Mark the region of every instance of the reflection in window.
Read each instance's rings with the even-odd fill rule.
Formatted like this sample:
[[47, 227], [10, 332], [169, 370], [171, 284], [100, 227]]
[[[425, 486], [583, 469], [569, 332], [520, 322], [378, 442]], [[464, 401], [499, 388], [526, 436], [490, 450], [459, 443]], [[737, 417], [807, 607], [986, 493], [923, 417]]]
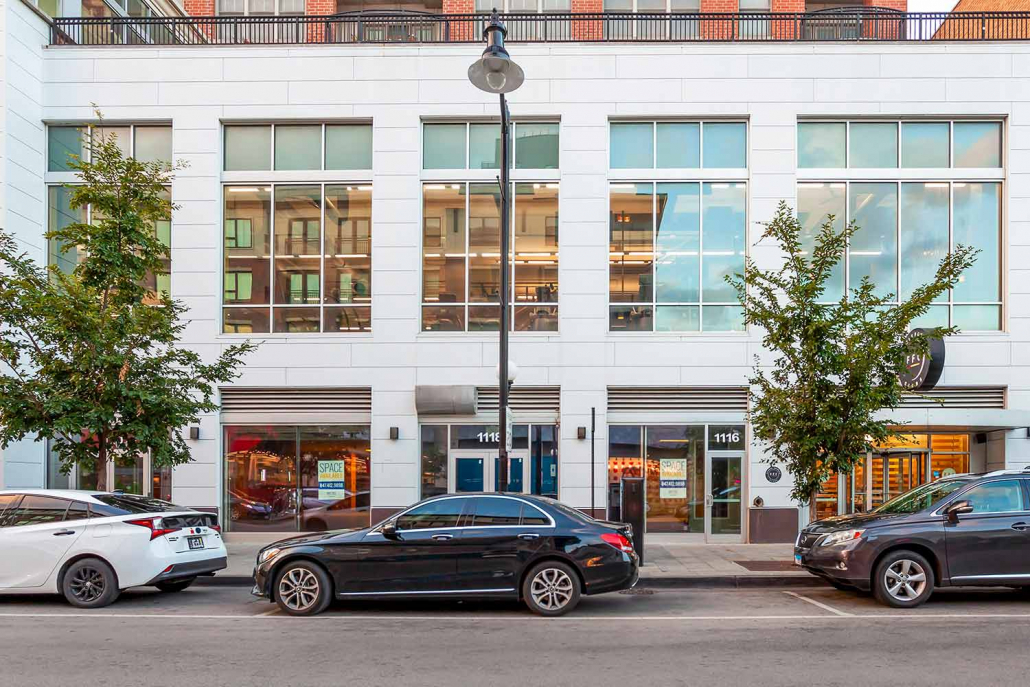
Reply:
[[1001, 167], [1001, 122], [954, 122], [954, 166], [966, 168], [970, 167], [991, 168]]
[[[426, 123], [423, 128], [423, 169], [429, 170], [434, 169], [500, 169], [501, 145], [500, 127], [498, 123]], [[517, 169], [558, 169], [559, 127], [558, 123], [514, 122], [512, 125], [509, 164]]]
[[842, 122], [799, 122], [798, 127], [798, 168], [844, 168], [846, 161], [846, 124]]
[[852, 122], [850, 126], [849, 139], [849, 168], [893, 168], [898, 166], [898, 127], [897, 123], [874, 123]]
[[854, 221], [860, 226], [849, 246], [847, 259], [838, 264], [822, 301], [838, 301], [845, 268], [850, 288], [857, 288], [862, 276], [869, 276], [880, 294], [900, 294], [901, 298], [909, 298], [915, 289], [932, 280], [941, 259], [956, 245], [974, 245], [982, 251], [951, 292], [942, 294], [928, 312], [914, 323], [917, 327], [952, 326], [971, 331], [995, 331], [1001, 328], [1000, 223], [1001, 187], [1000, 182], [872, 182], [798, 183], [798, 217], [803, 226], [802, 247], [810, 251], [820, 226], [833, 213], [835, 230], [840, 231], [846, 222]]
[[724, 277], [743, 272], [746, 233], [745, 214], [746, 187], [744, 183], [683, 182], [679, 183], [613, 183], [610, 187], [610, 330], [618, 331], [738, 331], [743, 329], [743, 318], [734, 293]]
[[[425, 184], [423, 188], [423, 288], [422, 329], [426, 331], [497, 331], [500, 319], [500, 195], [496, 183]], [[557, 331], [558, 265], [558, 183], [517, 183], [512, 185], [510, 251], [512, 325], [516, 331]]]
[[[368, 332], [371, 327], [371, 185], [315, 184], [295, 185], [225, 186], [224, 252], [223, 307], [223, 331], [227, 333], [303, 332]], [[271, 242], [269, 222], [274, 214], [274, 247]], [[269, 283], [274, 262], [274, 289]]]
[[226, 493], [229, 527], [232, 531], [305, 531], [366, 527], [370, 521], [370, 494], [371, 474], [370, 435], [368, 426], [227, 426], [226, 431]]
[[742, 122], [611, 122], [610, 127], [610, 169], [634, 169], [720, 168], [746, 168], [746, 124]]

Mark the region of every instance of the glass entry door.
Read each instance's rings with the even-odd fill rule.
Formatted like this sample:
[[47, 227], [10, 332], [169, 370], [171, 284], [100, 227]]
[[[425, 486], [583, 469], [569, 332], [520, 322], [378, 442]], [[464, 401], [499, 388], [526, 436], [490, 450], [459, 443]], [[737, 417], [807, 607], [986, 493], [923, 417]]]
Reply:
[[892, 451], [872, 455], [871, 462], [872, 487], [871, 492], [871, 506], [874, 508], [928, 481], [928, 452], [912, 451]]
[[[485, 492], [498, 491], [500, 484], [500, 460], [498, 450], [451, 450], [449, 457], [451, 464], [448, 473], [451, 477], [448, 491], [452, 493]], [[530, 483], [528, 451], [515, 450], [509, 453], [508, 492], [526, 493]]]
[[707, 497], [706, 533], [709, 540], [740, 541], [742, 524], [743, 453], [710, 452], [708, 456], [708, 465], [709, 487]]

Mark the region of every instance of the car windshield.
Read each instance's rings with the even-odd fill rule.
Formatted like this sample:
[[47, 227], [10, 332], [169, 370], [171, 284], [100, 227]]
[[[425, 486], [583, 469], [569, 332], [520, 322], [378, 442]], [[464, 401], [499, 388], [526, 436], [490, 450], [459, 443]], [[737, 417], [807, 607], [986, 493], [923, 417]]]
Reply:
[[92, 494], [93, 498], [101, 502], [104, 506], [93, 505], [94, 511], [100, 512], [107, 516], [176, 511], [185, 511], [189, 510], [161, 500], [129, 494]]
[[918, 512], [933, 506], [961, 487], [969, 483], [970, 479], [950, 479], [923, 485], [901, 495], [876, 508], [871, 512], [879, 514], [906, 514]]

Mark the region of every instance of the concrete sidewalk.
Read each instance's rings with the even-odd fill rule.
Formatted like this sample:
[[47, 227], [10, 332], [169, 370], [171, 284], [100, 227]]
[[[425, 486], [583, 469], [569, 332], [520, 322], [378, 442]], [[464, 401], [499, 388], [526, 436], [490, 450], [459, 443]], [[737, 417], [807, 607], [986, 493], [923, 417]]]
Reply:
[[[707, 544], [686, 542], [680, 534], [653, 534], [646, 537], [644, 561], [638, 586], [645, 587], [684, 588], [709, 587], [718, 588], [776, 586], [807, 586], [824, 584], [820, 579], [792, 565], [792, 544]], [[224, 535], [229, 553], [228, 567], [213, 578], [199, 578], [201, 583], [231, 585], [249, 585], [258, 549], [285, 536], [281, 534], [253, 533], [232, 533]]]

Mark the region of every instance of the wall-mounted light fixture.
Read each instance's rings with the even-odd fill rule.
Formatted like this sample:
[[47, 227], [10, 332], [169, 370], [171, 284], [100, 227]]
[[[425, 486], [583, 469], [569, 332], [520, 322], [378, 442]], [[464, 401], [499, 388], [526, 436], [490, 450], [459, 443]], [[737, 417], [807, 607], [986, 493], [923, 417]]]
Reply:
[[200, 430], [199, 426], [189, 426], [189, 438], [192, 440], [198, 440], [200, 435]]
[[397, 440], [399, 437], [399, 427], [391, 426], [389, 432], [389, 438], [392, 440]]
[[584, 425], [577, 428], [577, 437], [580, 441], [586, 439], [587, 434], [587, 429]]
[[762, 508], [764, 505], [764, 499], [760, 496], [756, 496], [753, 501], [753, 503], [754, 507], [758, 508]]

